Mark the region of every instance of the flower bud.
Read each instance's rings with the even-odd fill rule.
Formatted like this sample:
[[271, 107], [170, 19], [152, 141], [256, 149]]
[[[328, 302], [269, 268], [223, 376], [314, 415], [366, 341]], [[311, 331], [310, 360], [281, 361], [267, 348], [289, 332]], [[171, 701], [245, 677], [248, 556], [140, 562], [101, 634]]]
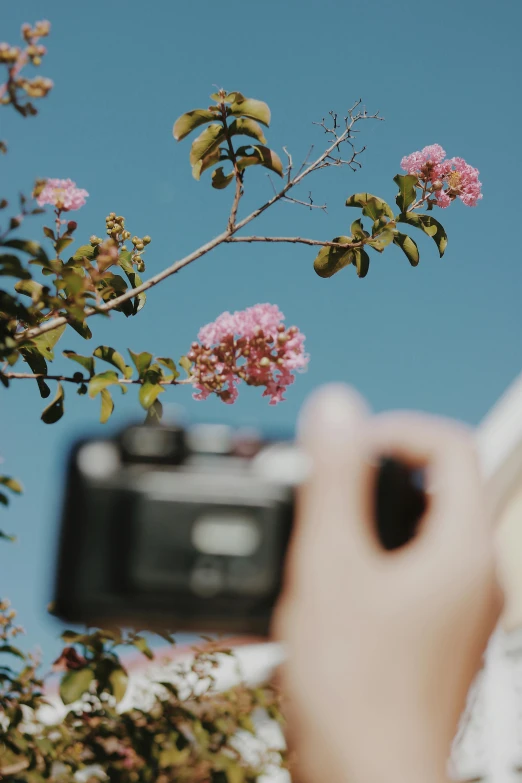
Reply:
[[122, 235], [124, 240], [129, 239], [130, 237], [130, 232], [128, 231], [124, 231]]
[[268, 357], [265, 356], [260, 360], [259, 365], [262, 367], [266, 367], [270, 365], [270, 361]]
[[91, 245], [94, 246], [96, 246], [102, 243], [102, 239], [96, 236], [97, 235], [92, 235], [89, 240]]
[[107, 228], [112, 230], [113, 229], [115, 225], [113, 221], [112, 220], [108, 220], [106, 226], [107, 224]]
[[142, 242], [146, 245], [148, 245], [151, 241], [151, 237], [147, 235], [142, 238]]
[[119, 222], [112, 224], [113, 231], [116, 233], [120, 233], [122, 230], [122, 226]]
[[137, 265], [137, 270], [140, 272], [144, 272], [145, 270], [145, 264], [143, 260], [141, 260]]
[[442, 190], [443, 186], [443, 182], [439, 180], [433, 181], [432, 188], [434, 191], [438, 191]]

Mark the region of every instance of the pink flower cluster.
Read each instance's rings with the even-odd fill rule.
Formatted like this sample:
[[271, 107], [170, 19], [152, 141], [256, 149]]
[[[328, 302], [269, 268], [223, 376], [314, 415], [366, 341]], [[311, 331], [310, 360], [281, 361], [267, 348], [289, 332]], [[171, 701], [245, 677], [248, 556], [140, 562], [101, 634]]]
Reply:
[[76, 187], [76, 183], [69, 179], [47, 179], [46, 184], [37, 198], [37, 203], [41, 206], [48, 204], [52, 205], [61, 211], [66, 211], [77, 210], [86, 204], [86, 197], [90, 196], [86, 190]]
[[284, 400], [283, 396], [287, 388], [295, 379], [294, 373], [306, 369], [310, 357], [304, 352], [304, 335], [294, 326], [288, 328], [283, 324], [284, 316], [276, 305], [260, 304], [232, 314], [226, 311], [213, 322], [201, 328], [198, 335], [199, 341], [192, 344], [188, 357], [193, 363], [192, 372], [196, 380], [194, 399], [205, 400], [211, 393], [215, 393], [227, 404], [233, 403], [238, 397], [237, 386], [241, 380], [252, 386], [265, 386], [264, 396], [268, 396], [272, 405]]
[[458, 196], [466, 206], [475, 206], [479, 200], [483, 198], [481, 191], [482, 183], [478, 180], [479, 171], [468, 164], [464, 159], [457, 157], [446, 159], [446, 152], [439, 144], [433, 144], [404, 157], [401, 161], [401, 167], [409, 173], [418, 176], [421, 181], [430, 185], [431, 190], [434, 194], [438, 207], [447, 208]]

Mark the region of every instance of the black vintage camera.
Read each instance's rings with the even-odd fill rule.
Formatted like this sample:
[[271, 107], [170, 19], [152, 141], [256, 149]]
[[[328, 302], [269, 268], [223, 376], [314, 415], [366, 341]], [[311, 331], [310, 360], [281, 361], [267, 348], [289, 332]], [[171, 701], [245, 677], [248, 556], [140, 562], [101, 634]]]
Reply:
[[[81, 440], [70, 454], [58, 562], [53, 613], [69, 622], [104, 626], [119, 625], [160, 630], [268, 634], [273, 606], [280, 592], [285, 553], [292, 527], [295, 489], [311, 469], [304, 455], [290, 441], [266, 439], [253, 433], [218, 425], [199, 425], [191, 427], [137, 425], [125, 428], [114, 440]], [[424, 496], [407, 468], [388, 459], [381, 465], [376, 484], [376, 525], [383, 547], [390, 550], [409, 540], [424, 509]]]

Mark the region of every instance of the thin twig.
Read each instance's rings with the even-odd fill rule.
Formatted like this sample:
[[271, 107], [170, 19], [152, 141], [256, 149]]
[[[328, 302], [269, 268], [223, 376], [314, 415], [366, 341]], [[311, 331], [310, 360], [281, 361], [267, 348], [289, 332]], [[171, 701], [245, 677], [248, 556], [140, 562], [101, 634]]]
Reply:
[[261, 236], [243, 236], [241, 237], [231, 237], [224, 241], [228, 243], [239, 243], [243, 242], [250, 243], [254, 242], [277, 243], [286, 243], [303, 244], [313, 246], [333, 247], [342, 249], [362, 247], [366, 243], [362, 241], [343, 243], [339, 243], [328, 241], [317, 240], [300, 237], [283, 237]]
[[[338, 145], [340, 139], [347, 142], [355, 123], [364, 119], [383, 119], [376, 113], [370, 116], [365, 112], [352, 115], [353, 109], [361, 102], [357, 102], [349, 111], [350, 120], [345, 131], [312, 163], [284, 185], [282, 189], [263, 204], [240, 221], [236, 223], [232, 229], [229, 227], [223, 232], [194, 251], [145, 281], [140, 285], [105, 303], [96, 308], [87, 308], [84, 314], [86, 318], [96, 313], [105, 313], [109, 312], [123, 303], [148, 290], [223, 243], [228, 242], [230, 238], [276, 203], [284, 198], [289, 191], [296, 186], [309, 174], [331, 164], [326, 162], [330, 158], [333, 151]], [[17, 334], [15, 338], [18, 343], [24, 342], [68, 323], [67, 317], [61, 316], [42, 325], [25, 330]], [[348, 165], [353, 164], [357, 157], [361, 152], [352, 147], [353, 153]], [[330, 243], [317, 243], [326, 245]]]
[[295, 204], [304, 206], [310, 209], [318, 209], [322, 210], [326, 212], [327, 210], [327, 204], [319, 205], [314, 204], [310, 193], [308, 202], [303, 201], [292, 197], [284, 197], [283, 201], [291, 203], [295, 203]]

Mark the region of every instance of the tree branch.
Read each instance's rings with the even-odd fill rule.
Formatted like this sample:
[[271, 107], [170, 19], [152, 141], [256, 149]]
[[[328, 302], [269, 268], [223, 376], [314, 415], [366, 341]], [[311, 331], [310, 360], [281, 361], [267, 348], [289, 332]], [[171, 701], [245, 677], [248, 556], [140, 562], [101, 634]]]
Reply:
[[[345, 130], [340, 134], [336, 133], [333, 141], [321, 155], [313, 162], [308, 165], [284, 185], [282, 189], [263, 204], [244, 218], [196, 250], [150, 278], [139, 286], [128, 290], [123, 294], [95, 308], [86, 308], [85, 313], [86, 318], [98, 313], [107, 313], [123, 303], [148, 290], [223, 243], [228, 242], [231, 237], [279, 201], [283, 199], [290, 190], [295, 187], [306, 177], [313, 172], [327, 166], [341, 164], [337, 161], [332, 163], [331, 153], [343, 142], [349, 142], [352, 147], [352, 155], [350, 159], [344, 162], [348, 165], [353, 165], [357, 157], [364, 150], [357, 150], [350, 140], [353, 132], [353, 126], [359, 121], [369, 119], [382, 119], [378, 114], [368, 115], [366, 110], [353, 114], [356, 107], [361, 103], [359, 99], [348, 112]], [[43, 324], [23, 331], [16, 335], [17, 342], [21, 343], [53, 330], [64, 324], [69, 323], [67, 317], [61, 316]], [[325, 245], [332, 243], [318, 243]], [[262, 239], [258, 241], [268, 241]]]
[[231, 237], [224, 241], [228, 243], [246, 242], [248, 243], [257, 242], [276, 243], [274, 242], [303, 244], [313, 246], [333, 247], [342, 249], [362, 247], [366, 242], [360, 241], [345, 243], [339, 243], [328, 241], [317, 240], [299, 237], [282, 237], [260, 236], [247, 236], [245, 237]]
[[[27, 373], [9, 372], [2, 374], [4, 378], [19, 380], [24, 380], [28, 379], [35, 380], [39, 379], [73, 383], [77, 384], [88, 383], [90, 379], [89, 377], [80, 377], [80, 372], [77, 377], [73, 376], [55, 375], [49, 375], [41, 373]], [[174, 385], [188, 385], [194, 383], [194, 378], [190, 377], [182, 380], [162, 380], [158, 381], [159, 385], [167, 386]], [[140, 379], [117, 378], [117, 382], [122, 384], [137, 385], [142, 385], [143, 381]]]

